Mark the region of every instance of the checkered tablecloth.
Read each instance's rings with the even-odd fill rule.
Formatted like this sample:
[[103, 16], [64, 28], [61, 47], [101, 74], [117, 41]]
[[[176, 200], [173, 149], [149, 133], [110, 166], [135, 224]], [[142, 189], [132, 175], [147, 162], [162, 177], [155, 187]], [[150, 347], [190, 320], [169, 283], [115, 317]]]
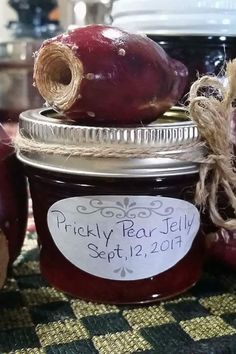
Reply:
[[219, 354], [236, 353], [236, 274], [230, 271], [214, 267], [206, 270], [202, 279], [191, 291], [180, 297], [154, 305], [144, 306], [118, 306], [88, 303], [68, 296], [50, 287], [40, 275], [38, 259], [38, 252], [35, 234], [28, 234], [22, 253], [15, 265], [4, 289], [0, 294], [0, 353], [25, 354], [79, 354], [121, 354], [125, 353], [166, 354]]

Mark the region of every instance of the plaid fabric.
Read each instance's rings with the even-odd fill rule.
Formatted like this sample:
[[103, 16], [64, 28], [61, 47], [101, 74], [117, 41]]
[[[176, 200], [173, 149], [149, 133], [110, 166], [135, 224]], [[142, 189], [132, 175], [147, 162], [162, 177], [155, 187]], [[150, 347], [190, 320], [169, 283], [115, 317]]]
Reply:
[[88, 303], [68, 296], [50, 287], [40, 275], [35, 234], [28, 234], [22, 253], [16, 263], [4, 289], [0, 294], [0, 353], [9, 354], [78, 354], [121, 354], [125, 353], [166, 354], [219, 354], [236, 353], [236, 275], [232, 272], [215, 268], [206, 270], [202, 280], [189, 292], [177, 298], [154, 305], [144, 306], [118, 306]]

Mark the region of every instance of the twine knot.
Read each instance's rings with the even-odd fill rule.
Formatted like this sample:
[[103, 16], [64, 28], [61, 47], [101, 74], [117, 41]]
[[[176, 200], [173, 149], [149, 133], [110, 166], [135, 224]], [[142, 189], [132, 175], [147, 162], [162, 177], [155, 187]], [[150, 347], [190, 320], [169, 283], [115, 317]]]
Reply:
[[190, 90], [188, 111], [191, 118], [198, 127], [201, 138], [204, 140], [207, 148], [207, 154], [200, 165], [200, 177], [196, 187], [195, 200], [197, 204], [204, 209], [208, 203], [210, 216], [215, 225], [229, 229], [236, 229], [236, 219], [232, 219], [224, 220], [218, 209], [218, 200], [220, 195], [224, 193], [235, 212], [236, 212], [236, 198], [235, 193], [236, 181], [236, 177], [234, 165], [234, 156], [232, 138], [231, 134], [232, 128], [231, 122], [234, 115], [233, 102], [236, 97], [236, 59], [227, 64], [226, 73], [226, 81], [214, 76], [204, 76], [198, 79], [192, 86]]

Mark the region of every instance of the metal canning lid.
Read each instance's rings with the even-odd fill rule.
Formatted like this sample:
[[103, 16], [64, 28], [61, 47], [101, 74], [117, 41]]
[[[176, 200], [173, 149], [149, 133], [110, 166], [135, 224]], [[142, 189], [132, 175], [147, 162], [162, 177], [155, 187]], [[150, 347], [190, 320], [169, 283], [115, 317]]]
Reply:
[[[75, 125], [72, 122], [61, 119], [54, 111], [45, 108], [23, 112], [20, 116], [19, 127], [20, 137], [25, 138], [40, 144], [47, 144], [49, 147], [54, 145], [65, 146], [73, 146], [93, 148], [106, 146], [110, 147], [114, 146], [134, 148], [152, 148], [153, 150], [164, 147], [164, 157], [157, 156], [133, 157], [96, 157], [92, 156], [88, 157], [84, 156], [67, 156], [55, 153], [50, 153], [40, 150], [25, 150], [19, 146], [18, 153], [18, 158], [27, 165], [50, 171], [70, 174], [96, 176], [100, 177], [104, 176], [119, 177], [153, 177], [178, 175], [198, 173], [199, 167], [197, 163], [191, 162], [191, 157], [188, 162], [180, 158], [186, 151], [184, 144], [188, 144], [187, 156], [192, 156], [194, 160], [202, 156], [203, 151], [201, 147], [191, 146], [198, 141], [199, 136], [197, 127], [192, 121], [188, 120], [183, 109], [175, 107], [156, 121], [146, 126], [132, 127], [106, 127], [84, 126]], [[172, 153], [176, 154], [173, 159], [167, 155]]]
[[236, 32], [235, 24], [236, 16], [236, 4], [235, 0], [182, 0], [148, 0], [119, 0], [114, 3], [112, 13], [113, 25], [131, 31], [160, 35], [174, 35], [172, 36], [187, 35], [214, 36], [235, 36]]

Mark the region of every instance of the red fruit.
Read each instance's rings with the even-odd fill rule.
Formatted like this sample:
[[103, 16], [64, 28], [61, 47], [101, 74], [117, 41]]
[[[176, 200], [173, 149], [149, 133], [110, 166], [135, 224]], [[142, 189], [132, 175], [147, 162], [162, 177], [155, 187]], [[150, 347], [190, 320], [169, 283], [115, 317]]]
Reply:
[[35, 64], [34, 77], [37, 88], [48, 104], [58, 111], [64, 113], [77, 121], [86, 121], [111, 123], [115, 122], [129, 124], [140, 122], [149, 122], [154, 120], [178, 101], [183, 92], [187, 77], [187, 69], [183, 64], [170, 58], [161, 47], [151, 40], [140, 35], [130, 34], [117, 28], [100, 25], [93, 25], [77, 29], [44, 42], [39, 51]]
[[8, 264], [9, 260], [8, 243], [6, 238], [2, 231], [0, 231], [0, 290], [3, 286], [7, 275], [7, 273]]
[[230, 231], [223, 229], [222, 229], [214, 234], [209, 234], [207, 237], [207, 242], [208, 256], [221, 263], [225, 264], [225, 265], [230, 267], [235, 270], [236, 270], [236, 231]]
[[14, 261], [20, 252], [21, 247], [23, 243], [26, 228], [27, 216], [27, 197], [26, 180], [24, 176], [22, 167], [20, 163], [16, 158], [13, 146], [9, 138], [0, 124], [0, 228], [4, 233], [8, 241], [10, 264]]

